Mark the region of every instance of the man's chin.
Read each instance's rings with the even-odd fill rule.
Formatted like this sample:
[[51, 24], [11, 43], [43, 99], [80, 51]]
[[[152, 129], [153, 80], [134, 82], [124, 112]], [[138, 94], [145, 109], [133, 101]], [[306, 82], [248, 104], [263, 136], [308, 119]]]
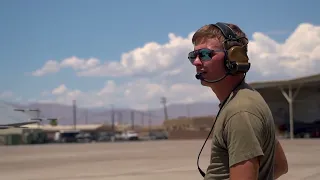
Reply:
[[206, 82], [202, 80], [201, 81], [201, 85], [204, 86], [210, 87], [210, 83]]

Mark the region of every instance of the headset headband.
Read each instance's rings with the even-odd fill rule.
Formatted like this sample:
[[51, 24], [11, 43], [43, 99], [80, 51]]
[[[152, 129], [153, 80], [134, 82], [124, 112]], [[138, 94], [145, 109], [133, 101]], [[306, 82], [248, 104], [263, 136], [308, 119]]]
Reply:
[[227, 42], [228, 41], [238, 41], [239, 39], [238, 37], [234, 32], [226, 23], [218, 22], [215, 24], [211, 24], [213, 25], [219, 29], [220, 29], [220, 30], [225, 38]]

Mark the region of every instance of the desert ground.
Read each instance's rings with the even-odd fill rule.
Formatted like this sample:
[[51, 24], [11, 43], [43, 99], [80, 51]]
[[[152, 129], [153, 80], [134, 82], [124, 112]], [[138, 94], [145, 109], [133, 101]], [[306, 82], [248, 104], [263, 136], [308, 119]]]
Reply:
[[[164, 141], [152, 141], [120, 143], [103, 143], [81, 144], [64, 144], [16, 146], [6, 146], [0, 147], [0, 169], [1, 179], [14, 180], [129, 180], [150, 180], [151, 178], [157, 180], [175, 180], [179, 179], [188, 180], [201, 180], [202, 178], [197, 169], [196, 162], [198, 154], [204, 140], [166, 140]], [[311, 180], [320, 179], [320, 140], [281, 140], [283, 145], [289, 162], [289, 173], [279, 179], [283, 180]], [[200, 159], [200, 166], [205, 171], [209, 158], [209, 151], [210, 141], [209, 139]]]

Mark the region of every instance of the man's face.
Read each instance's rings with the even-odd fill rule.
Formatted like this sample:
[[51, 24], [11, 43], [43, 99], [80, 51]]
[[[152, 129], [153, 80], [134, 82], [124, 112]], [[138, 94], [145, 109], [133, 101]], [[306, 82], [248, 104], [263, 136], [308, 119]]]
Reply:
[[[220, 78], [224, 76], [226, 71], [225, 72], [224, 63], [224, 54], [222, 46], [218, 39], [208, 39], [202, 43], [195, 46], [193, 50], [207, 49], [216, 51], [218, 52], [213, 52], [211, 59], [207, 57], [208, 60], [201, 60], [201, 58], [203, 58], [198, 55], [194, 61], [192, 65], [196, 66], [196, 72], [203, 72], [203, 75], [204, 79], [211, 80], [215, 80]], [[213, 84], [202, 81], [201, 80], [201, 84], [205, 86], [209, 86]]]

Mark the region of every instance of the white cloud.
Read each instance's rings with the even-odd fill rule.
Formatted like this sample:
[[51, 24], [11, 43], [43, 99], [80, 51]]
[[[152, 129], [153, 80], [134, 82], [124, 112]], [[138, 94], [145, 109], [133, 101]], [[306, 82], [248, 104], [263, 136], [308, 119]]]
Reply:
[[58, 87], [52, 90], [52, 94], [57, 95], [59, 95], [65, 93], [67, 91], [67, 87], [63, 84]]
[[14, 93], [13, 95], [13, 92], [9, 91], [2, 91], [4, 92], [0, 92], [0, 98], [3, 98], [4, 99], [13, 97]]
[[[135, 109], [147, 108], [148, 107], [154, 108], [159, 106], [161, 97], [165, 95], [168, 99], [168, 104], [175, 103], [180, 103], [191, 102], [199, 100], [206, 101], [210, 96], [213, 101], [214, 99], [210, 90], [199, 85], [179, 83], [170, 85], [165, 83], [154, 83], [147, 79], [138, 79], [129, 83], [117, 84], [111, 80], [107, 81], [103, 87], [99, 90], [94, 90], [86, 92], [83, 92], [78, 89], [70, 89], [65, 87], [65, 85], [61, 85], [51, 91], [51, 95], [47, 94], [40, 102], [53, 102], [71, 105], [73, 100], [77, 100], [78, 105], [84, 107], [101, 107], [103, 106], [108, 107], [113, 104], [123, 107], [131, 107]], [[194, 92], [195, 96], [190, 96], [190, 92]], [[197, 91], [202, 93], [198, 94], [197, 95]], [[63, 94], [60, 90], [63, 89]]]
[[291, 76], [289, 77], [302, 76], [307, 75], [315, 73], [319, 73], [320, 63], [320, 27], [305, 23], [298, 26], [296, 30], [292, 33], [284, 43], [280, 44], [273, 40], [269, 37], [261, 33], [254, 33], [252, 41], [250, 43], [249, 49], [249, 53], [253, 68], [256, 72], [264, 76], [265, 79], [268, 79], [268, 76], [276, 75], [280, 78], [284, 76]]
[[180, 37], [170, 33], [169, 36], [169, 42], [162, 45], [155, 42], [151, 42], [146, 44], [142, 47], [137, 48], [129, 52], [122, 54], [121, 58], [119, 62], [108, 62], [100, 66], [86, 70], [82, 71], [77, 71], [78, 76], [123, 76], [142, 75], [158, 74], [165, 71], [173, 71], [171, 70], [180, 71], [177, 69], [180, 65], [179, 63], [183, 62], [187, 63], [187, 53], [193, 48], [190, 39], [194, 33], [190, 33], [187, 38]]
[[34, 76], [42, 76], [59, 72], [61, 68], [71, 68], [75, 70], [85, 70], [94, 68], [100, 64], [100, 62], [98, 59], [92, 58], [86, 59], [88, 60], [78, 58], [78, 57], [73, 56], [65, 59], [59, 63], [58, 61], [52, 60], [47, 61], [44, 66], [39, 69], [32, 72], [31, 74]]
[[42, 76], [49, 73], [55, 73], [59, 71], [60, 70], [59, 63], [53, 60], [50, 60], [45, 63], [45, 64], [42, 68], [37, 70], [33, 72], [32, 73], [33, 76]]
[[[168, 42], [164, 44], [159, 44], [155, 42], [150, 42], [127, 53], [123, 53], [119, 61], [108, 61], [104, 63], [98, 60], [93, 58], [86, 60], [75, 57], [68, 58], [60, 62], [56, 61], [48, 61], [43, 68], [34, 72], [38, 76], [56, 72], [61, 68], [71, 68], [76, 72], [78, 76], [87, 76], [96, 77], [101, 76], [110, 77], [119, 76], [131, 78], [129, 82], [118, 83], [112, 80], [107, 81], [105, 85], [102, 89], [85, 92], [78, 90], [65, 89], [65, 93], [61, 94], [55, 94], [58, 96], [53, 100], [63, 103], [71, 103], [73, 98], [87, 106], [98, 106], [112, 104], [119, 104], [134, 107], [160, 106], [160, 96], [167, 96], [169, 102], [187, 102], [207, 100], [207, 101], [216, 99], [209, 89], [200, 86], [198, 81], [194, 79], [194, 69], [187, 59], [187, 54], [193, 47], [191, 43], [192, 32], [185, 38], [170, 33]], [[249, 44], [249, 55], [252, 66], [247, 79], [250, 81], [278, 79], [307, 75], [315, 73], [319, 73], [320, 65], [320, 27], [305, 23], [299, 25], [295, 31], [290, 35], [284, 43], [279, 43], [263, 33], [257, 32], [253, 34]]]
[[51, 60], [46, 63], [43, 67], [31, 73], [35, 76], [43, 76], [47, 74], [54, 73], [58, 72], [61, 68], [71, 68], [76, 71], [79, 76], [128, 76], [135, 75], [143, 73], [143, 74], [158, 73], [164, 71], [170, 70], [171, 71], [173, 67], [179, 66], [179, 62], [187, 60], [187, 54], [192, 48], [192, 44], [190, 43], [190, 39], [193, 33], [192, 33], [185, 39], [170, 33], [169, 36], [169, 43], [162, 45], [155, 42], [151, 42], [146, 44], [142, 47], [137, 48], [129, 52], [122, 54], [121, 59], [119, 62], [114, 61], [110, 62], [108, 61], [101, 65], [99, 60], [93, 58], [85, 60], [74, 56], [63, 60], [60, 62]]
[[93, 58], [87, 59], [89, 60], [80, 59], [74, 56], [70, 58], [68, 58], [64, 60], [60, 63], [60, 67], [63, 68], [70, 67], [74, 69], [75, 70], [83, 70], [96, 67], [96, 66], [100, 64], [100, 61], [97, 59]]
[[0, 92], [0, 99], [2, 100], [16, 102], [21, 102], [23, 100], [20, 96], [16, 96], [15, 93], [14, 93], [11, 91], [8, 90]]

